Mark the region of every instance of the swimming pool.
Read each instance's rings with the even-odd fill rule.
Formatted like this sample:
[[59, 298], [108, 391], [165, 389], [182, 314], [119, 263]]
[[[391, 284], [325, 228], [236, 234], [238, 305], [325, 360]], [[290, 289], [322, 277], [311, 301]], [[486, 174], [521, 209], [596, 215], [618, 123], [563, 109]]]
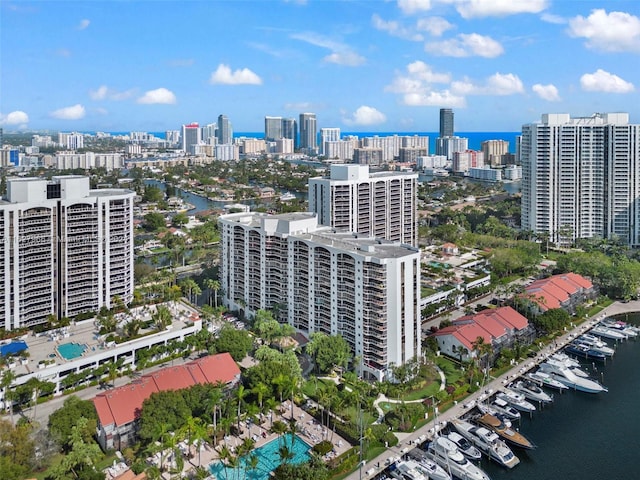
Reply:
[[71, 360], [81, 356], [84, 352], [86, 350], [87, 346], [83, 344], [71, 343], [66, 343], [64, 344], [58, 345], [57, 349], [59, 353], [63, 358], [67, 360]]
[[209, 469], [211, 473], [221, 480], [229, 480], [240, 478], [251, 480], [266, 480], [270, 478], [270, 473], [278, 467], [281, 463], [281, 459], [279, 453], [279, 449], [284, 445], [291, 449], [293, 456], [288, 462], [295, 464], [304, 462], [310, 458], [309, 452], [310, 446], [295, 434], [293, 437], [293, 447], [292, 444], [292, 434], [287, 434], [264, 445], [251, 452], [256, 455], [258, 459], [258, 464], [255, 470], [246, 469], [246, 458], [242, 459], [238, 468], [233, 469], [226, 467], [221, 461], [210, 465]]

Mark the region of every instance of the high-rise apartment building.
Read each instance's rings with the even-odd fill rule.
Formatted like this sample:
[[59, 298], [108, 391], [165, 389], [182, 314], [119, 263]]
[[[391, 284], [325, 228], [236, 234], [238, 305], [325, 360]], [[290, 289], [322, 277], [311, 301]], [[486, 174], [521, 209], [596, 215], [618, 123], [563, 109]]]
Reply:
[[316, 332], [342, 336], [349, 344], [354, 354], [362, 359], [362, 374], [381, 381], [391, 376], [390, 366], [403, 364], [412, 358], [420, 356], [421, 345], [420, 294], [420, 251], [416, 248], [369, 238], [357, 238], [351, 233], [334, 233], [331, 228], [318, 226], [316, 214], [302, 213], [271, 215], [259, 213], [239, 213], [220, 216], [219, 220], [222, 237], [220, 276], [224, 304], [231, 309], [243, 309], [249, 316], [261, 309], [277, 310], [278, 321], [287, 322], [299, 331], [308, 334]]
[[134, 284], [133, 255], [133, 204], [135, 192], [122, 189], [108, 189], [90, 190], [88, 177], [76, 176], [60, 176], [50, 180], [35, 178], [8, 178], [6, 199], [0, 201], [0, 327], [9, 330], [45, 323], [48, 315], [72, 318], [81, 312], [97, 312], [102, 306], [111, 307], [116, 296], [127, 304], [132, 300]]
[[217, 143], [221, 145], [233, 144], [233, 133], [231, 123], [226, 115], [221, 114], [218, 118], [217, 125]]
[[309, 210], [316, 213], [320, 224], [333, 227], [338, 231], [354, 232], [361, 235], [395, 241], [415, 246], [418, 245], [417, 193], [418, 185], [418, 173], [382, 172], [370, 173], [368, 165], [331, 165], [330, 177], [317, 177], [309, 179]]
[[195, 148], [201, 141], [201, 130], [198, 123], [194, 123], [196, 122], [186, 125], [182, 125], [181, 134], [181, 149], [187, 154], [191, 155], [195, 154]]
[[298, 148], [298, 128], [296, 120], [293, 118], [282, 118], [282, 138], [292, 140], [294, 149]]
[[440, 137], [436, 139], [436, 155], [442, 155], [446, 156], [448, 160], [453, 160], [453, 156], [455, 152], [463, 152], [468, 150], [468, 138], [453, 136], [448, 137]]
[[481, 149], [484, 155], [485, 162], [493, 167], [499, 167], [504, 165], [507, 163], [507, 159], [509, 152], [509, 142], [504, 140], [486, 140], [481, 143]]
[[299, 117], [300, 139], [300, 148], [305, 149], [311, 154], [317, 153], [318, 146], [317, 139], [317, 119], [315, 113], [302, 113]]
[[340, 128], [330, 128], [320, 128], [320, 142], [321, 154], [325, 155], [325, 142], [336, 142], [340, 141], [341, 133]]
[[84, 148], [84, 135], [76, 132], [70, 133], [59, 132], [58, 137], [58, 142], [60, 146], [69, 150], [76, 150]]
[[454, 136], [454, 114], [452, 108], [441, 108], [439, 118], [439, 137], [450, 137]]
[[283, 138], [282, 125], [282, 117], [277, 117], [265, 116], [265, 134], [264, 139], [268, 142], [272, 142], [278, 139]]
[[570, 245], [575, 239], [597, 237], [611, 239], [619, 239], [633, 247], [640, 246], [640, 207], [637, 200], [640, 195], [640, 125], [630, 125], [628, 113], [603, 113], [585, 117], [572, 117], [568, 114], [543, 114], [541, 122], [523, 125], [520, 152], [522, 164], [522, 229], [548, 235], [552, 242], [562, 245]]

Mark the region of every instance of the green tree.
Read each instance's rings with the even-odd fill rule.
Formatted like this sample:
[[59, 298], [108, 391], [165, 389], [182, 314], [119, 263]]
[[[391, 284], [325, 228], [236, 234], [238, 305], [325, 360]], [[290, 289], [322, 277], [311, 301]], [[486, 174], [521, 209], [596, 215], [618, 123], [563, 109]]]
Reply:
[[78, 425], [81, 418], [88, 420], [84, 424], [84, 428], [79, 432], [85, 442], [90, 443], [95, 432], [98, 418], [95, 408], [92, 402], [88, 400], [82, 400], [76, 396], [72, 395], [66, 399], [62, 407], [53, 412], [49, 417], [48, 427], [53, 436], [58, 440], [65, 450], [71, 448], [71, 440], [72, 429]]
[[80, 478], [81, 475], [93, 478], [93, 474], [101, 474], [95, 469], [95, 464], [102, 455], [100, 448], [95, 442], [85, 442], [83, 438], [82, 433], [86, 427], [87, 420], [81, 417], [71, 431], [70, 446], [70, 451], [63, 458], [59, 464], [52, 468], [52, 475], [55, 480], [64, 480], [68, 479], [70, 474], [75, 478]]
[[31, 470], [31, 463], [34, 453], [34, 443], [30, 436], [31, 432], [31, 427], [27, 424], [15, 426], [10, 422], [0, 418], [0, 472], [3, 480], [21, 480], [27, 477]]
[[179, 212], [173, 216], [172, 221], [173, 225], [177, 227], [181, 227], [185, 225], [189, 222], [189, 218], [188, 217], [185, 213], [181, 212]]
[[158, 305], [155, 312], [151, 316], [152, 320], [153, 320], [158, 331], [162, 331], [166, 329], [166, 327], [172, 323], [172, 315], [170, 311], [166, 306], [162, 305]]
[[309, 344], [307, 344], [306, 351], [314, 360], [317, 371], [325, 373], [329, 372], [333, 367], [347, 367], [352, 356], [350, 348], [347, 342], [339, 335], [327, 335], [321, 332], [311, 333]]
[[252, 347], [253, 341], [249, 333], [244, 330], [238, 330], [229, 324], [225, 324], [221, 329], [216, 344], [216, 350], [219, 352], [229, 352], [233, 359], [237, 362], [241, 361], [248, 353]]
[[158, 231], [166, 227], [166, 221], [164, 217], [161, 213], [155, 212], [150, 212], [144, 216], [144, 225], [147, 230], [152, 231]]

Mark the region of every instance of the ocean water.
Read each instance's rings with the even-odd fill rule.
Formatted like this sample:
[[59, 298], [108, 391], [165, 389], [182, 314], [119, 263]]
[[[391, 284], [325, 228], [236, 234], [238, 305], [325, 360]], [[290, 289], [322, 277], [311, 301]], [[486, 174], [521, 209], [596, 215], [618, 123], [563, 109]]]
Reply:
[[[592, 364], [584, 364], [593, 376], [609, 388], [609, 392], [595, 395], [571, 391], [560, 394], [555, 392], [555, 401], [534, 414], [520, 421], [520, 430], [538, 446], [536, 450], [525, 452], [514, 448], [515, 453], [522, 462], [512, 470], [508, 471], [483, 459], [482, 467], [493, 479], [526, 480], [556, 479], [560, 480], [633, 479], [640, 478], [636, 465], [639, 447], [640, 413], [637, 407], [640, 400], [640, 340], [630, 340], [617, 345], [614, 357], [605, 364]], [[640, 313], [618, 316], [640, 326]]]

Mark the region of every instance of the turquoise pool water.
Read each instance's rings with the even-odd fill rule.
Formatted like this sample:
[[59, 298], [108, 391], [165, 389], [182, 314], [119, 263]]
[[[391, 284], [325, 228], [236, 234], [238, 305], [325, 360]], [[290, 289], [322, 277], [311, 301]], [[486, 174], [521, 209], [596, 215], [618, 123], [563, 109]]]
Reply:
[[250, 470], [246, 469], [246, 459], [242, 459], [238, 468], [233, 469], [225, 467], [221, 461], [210, 465], [209, 470], [218, 480], [232, 480], [236, 479], [257, 480], [266, 480], [270, 478], [270, 473], [278, 467], [281, 463], [281, 459], [279, 453], [279, 449], [284, 445], [291, 449], [293, 456], [288, 462], [295, 464], [304, 462], [310, 458], [309, 452], [310, 446], [295, 434], [293, 437], [293, 447], [292, 444], [292, 434], [287, 434], [266, 444], [261, 447], [254, 450], [253, 453], [258, 457], [258, 464], [256, 470]]
[[87, 348], [85, 344], [69, 343], [58, 345], [57, 349], [59, 353], [63, 358], [67, 360], [71, 360], [81, 356]]

